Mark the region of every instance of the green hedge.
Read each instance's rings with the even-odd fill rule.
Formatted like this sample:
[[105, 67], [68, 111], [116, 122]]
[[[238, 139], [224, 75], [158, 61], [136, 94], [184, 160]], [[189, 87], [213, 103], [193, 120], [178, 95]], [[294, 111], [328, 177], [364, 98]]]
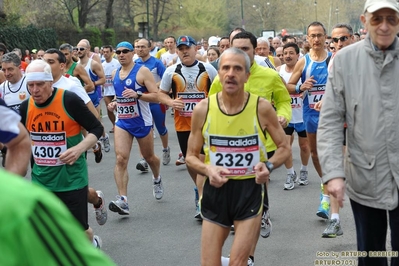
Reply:
[[56, 32], [52, 29], [39, 29], [31, 25], [27, 27], [15, 27], [13, 26], [0, 28], [0, 42], [4, 43], [10, 51], [15, 48], [19, 48], [23, 51], [26, 49], [30, 50], [35, 49], [47, 49], [52, 47], [56, 47], [57, 41], [57, 36]]

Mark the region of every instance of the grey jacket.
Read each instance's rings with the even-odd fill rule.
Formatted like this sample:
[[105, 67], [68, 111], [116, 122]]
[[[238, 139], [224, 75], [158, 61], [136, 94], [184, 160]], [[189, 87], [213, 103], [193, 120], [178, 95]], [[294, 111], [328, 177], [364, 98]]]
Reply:
[[[317, 141], [318, 153], [323, 173], [323, 183], [338, 177], [346, 177], [346, 187], [348, 196], [353, 200], [363, 205], [375, 208], [391, 210], [398, 207], [399, 168], [399, 43], [396, 39], [394, 50], [380, 51], [375, 50], [368, 35], [365, 40], [349, 46], [338, 52], [333, 61], [333, 65], [330, 71], [323, 102], [317, 134]], [[344, 161], [342, 156], [343, 130], [344, 122], [347, 122], [347, 150]]]

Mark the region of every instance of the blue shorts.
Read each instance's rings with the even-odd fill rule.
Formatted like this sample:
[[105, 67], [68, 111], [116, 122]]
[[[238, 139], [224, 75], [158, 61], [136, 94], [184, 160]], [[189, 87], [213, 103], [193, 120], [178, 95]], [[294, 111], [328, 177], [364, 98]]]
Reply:
[[150, 132], [152, 128], [152, 126], [133, 127], [129, 126], [128, 124], [123, 122], [120, 120], [118, 120], [115, 125], [120, 128], [126, 131], [132, 135], [133, 137], [140, 138], [146, 137]]
[[303, 118], [307, 133], [316, 133], [317, 131], [319, 119], [319, 115], [304, 115]]
[[166, 135], [168, 131], [165, 125], [165, 120], [166, 108], [164, 104], [152, 103], [150, 103], [150, 108], [154, 122], [155, 125], [159, 134], [162, 136]]
[[302, 121], [301, 123], [297, 123], [293, 124], [294, 123], [289, 123], [288, 125], [284, 130], [287, 136], [288, 135], [292, 135], [295, 130], [297, 132], [299, 137], [306, 137], [306, 128], [304, 123]]
[[100, 100], [97, 92], [95, 91], [91, 93], [88, 93], [88, 95], [90, 98], [94, 106], [95, 107], [96, 107], [100, 104]]

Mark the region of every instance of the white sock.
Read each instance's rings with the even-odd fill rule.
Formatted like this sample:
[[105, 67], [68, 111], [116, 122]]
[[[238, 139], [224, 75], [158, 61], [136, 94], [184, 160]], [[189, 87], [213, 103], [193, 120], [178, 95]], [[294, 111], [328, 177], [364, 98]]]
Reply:
[[323, 196], [322, 203], [324, 201], [330, 203], [330, 196], [323, 194]]
[[122, 199], [123, 197], [123, 199], [126, 203], [128, 201], [127, 196], [121, 195], [120, 195]]
[[307, 166], [303, 165], [301, 165], [300, 171], [307, 171]]
[[295, 172], [294, 173], [294, 168], [292, 167], [288, 169], [287, 170], [287, 174], [294, 174]]
[[159, 182], [161, 178], [161, 176], [158, 176], [158, 178], [154, 178], [154, 175], [152, 179], [153, 179], [153, 182]]
[[229, 260], [230, 262], [229, 258], [225, 257], [222, 256], [221, 259], [222, 266], [229, 266]]
[[339, 214], [337, 213], [332, 213], [331, 216], [331, 220], [336, 219], [339, 223]]

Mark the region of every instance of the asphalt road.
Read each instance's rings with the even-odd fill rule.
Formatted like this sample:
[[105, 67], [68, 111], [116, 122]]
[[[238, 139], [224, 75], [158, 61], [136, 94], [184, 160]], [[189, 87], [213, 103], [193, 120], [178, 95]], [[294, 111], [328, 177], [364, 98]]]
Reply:
[[[166, 122], [169, 130], [169, 141], [172, 159], [169, 165], [161, 166], [164, 188], [164, 198], [158, 202], [152, 195], [151, 173], [141, 173], [134, 168], [140, 158], [136, 142], [134, 142], [129, 163], [129, 180], [128, 193], [130, 216], [123, 216], [109, 211], [107, 224], [100, 226], [96, 223], [94, 213], [90, 211], [89, 222], [95, 233], [103, 239], [103, 251], [107, 254], [119, 265], [128, 265], [151, 266], [200, 265], [200, 251], [201, 223], [193, 218], [195, 212], [193, 184], [184, 166], [174, 166], [179, 149], [173, 125], [173, 118], [168, 111]], [[285, 168], [281, 167], [273, 172], [269, 186], [270, 210], [273, 229], [271, 236], [267, 239], [259, 238], [255, 256], [255, 265], [287, 265], [304, 266], [315, 265], [319, 260], [342, 259], [343, 265], [355, 265], [356, 261], [354, 257], [341, 257], [341, 251], [356, 251], [356, 237], [353, 217], [349, 202], [346, 197], [345, 207], [341, 210], [340, 217], [344, 235], [333, 239], [321, 239], [321, 235], [328, 223], [316, 216], [320, 192], [320, 180], [310, 162], [309, 169], [309, 178], [310, 182], [308, 186], [296, 186], [294, 190], [288, 191], [283, 190], [286, 174]], [[113, 176], [113, 170], [115, 162], [115, 155], [112, 148], [109, 153], [105, 153], [101, 163], [96, 165], [92, 151], [88, 156], [90, 186], [104, 192], [107, 204], [117, 196], [117, 191]], [[295, 170], [299, 173], [299, 149], [295, 138], [293, 150]], [[227, 257], [234, 237], [231, 233], [225, 243], [222, 255]], [[155, 150], [158, 156], [163, 155], [159, 135], [155, 140]], [[111, 124], [106, 116], [103, 120], [108, 132]], [[112, 145], [114, 137], [110, 133]]]

